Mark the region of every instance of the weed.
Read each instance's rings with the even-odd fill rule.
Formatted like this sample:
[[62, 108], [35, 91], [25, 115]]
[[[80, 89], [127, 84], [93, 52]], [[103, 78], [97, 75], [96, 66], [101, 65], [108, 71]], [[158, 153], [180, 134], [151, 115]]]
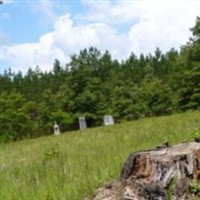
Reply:
[[57, 158], [61, 155], [60, 146], [58, 143], [56, 143], [47, 148], [44, 152], [44, 156], [45, 160], [50, 160], [56, 158]]
[[200, 184], [193, 180], [191, 182], [190, 180], [189, 190], [191, 194], [195, 196], [199, 194], [200, 194]]

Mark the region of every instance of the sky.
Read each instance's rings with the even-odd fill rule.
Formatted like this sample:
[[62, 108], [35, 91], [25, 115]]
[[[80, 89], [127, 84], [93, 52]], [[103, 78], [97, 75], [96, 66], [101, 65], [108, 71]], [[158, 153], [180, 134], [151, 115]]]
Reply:
[[146, 55], [150, 53], [153, 54], [157, 46], [165, 53], [172, 48], [179, 50], [181, 46], [187, 43], [192, 35], [190, 29], [194, 26], [196, 17], [200, 15], [200, 0], [2, 0], [4, 3], [0, 5], [0, 73], [3, 73], [6, 69], [10, 68], [15, 72], [22, 71], [24, 74], [30, 67], [34, 69], [38, 65], [42, 71], [47, 71], [51, 70], [55, 59], [59, 59], [63, 67], [70, 61], [70, 56], [74, 54], [78, 54], [80, 50], [94, 46], [102, 51], [109, 50], [113, 58], [120, 60], [128, 58], [131, 52], [135, 53], [138, 57], [142, 53]]

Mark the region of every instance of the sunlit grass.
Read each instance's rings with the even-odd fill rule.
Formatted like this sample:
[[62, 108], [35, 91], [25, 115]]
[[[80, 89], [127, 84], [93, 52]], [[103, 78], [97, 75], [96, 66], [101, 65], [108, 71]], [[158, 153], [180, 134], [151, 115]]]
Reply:
[[113, 126], [101, 127], [66, 133], [59, 136], [52, 136], [28, 140], [7, 144], [0, 144], [0, 199], [9, 200], [79, 200], [86, 196], [91, 195], [98, 186], [105, 182], [118, 177], [125, 160], [131, 152], [143, 149], [152, 148], [167, 141], [173, 144], [187, 140], [191, 140], [196, 136], [200, 136], [200, 112], [190, 112], [182, 114], [164, 117], [144, 119], [136, 121], [119, 124]]

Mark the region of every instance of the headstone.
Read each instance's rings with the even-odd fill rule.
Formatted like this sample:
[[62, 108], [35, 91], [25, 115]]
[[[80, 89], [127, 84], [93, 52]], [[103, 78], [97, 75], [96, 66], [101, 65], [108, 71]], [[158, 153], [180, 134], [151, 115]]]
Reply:
[[53, 129], [54, 127], [54, 135], [59, 135], [60, 134], [60, 130], [59, 125], [55, 122]]
[[114, 124], [114, 120], [112, 116], [113, 115], [105, 115], [103, 119], [104, 123], [104, 125], [113, 125]]
[[79, 117], [79, 125], [80, 129], [84, 129], [88, 127], [87, 126], [85, 117]]

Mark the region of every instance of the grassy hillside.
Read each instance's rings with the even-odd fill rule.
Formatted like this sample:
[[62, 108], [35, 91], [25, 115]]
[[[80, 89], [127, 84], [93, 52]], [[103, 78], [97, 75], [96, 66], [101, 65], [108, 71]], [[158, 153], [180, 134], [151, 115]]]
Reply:
[[137, 121], [114, 125], [115, 126], [102, 127], [67, 133], [60, 136], [53, 136], [36, 139], [28, 140], [7, 144], [0, 144], [0, 199], [7, 200], [79, 200], [84, 196], [92, 194], [97, 187], [104, 182], [108, 181], [119, 176], [123, 164], [128, 155], [134, 151], [143, 149], [152, 148], [168, 140], [172, 144], [187, 140], [191, 140], [195, 136], [200, 136], [200, 112], [189, 112], [187, 113], [165, 117], [144, 119]]

